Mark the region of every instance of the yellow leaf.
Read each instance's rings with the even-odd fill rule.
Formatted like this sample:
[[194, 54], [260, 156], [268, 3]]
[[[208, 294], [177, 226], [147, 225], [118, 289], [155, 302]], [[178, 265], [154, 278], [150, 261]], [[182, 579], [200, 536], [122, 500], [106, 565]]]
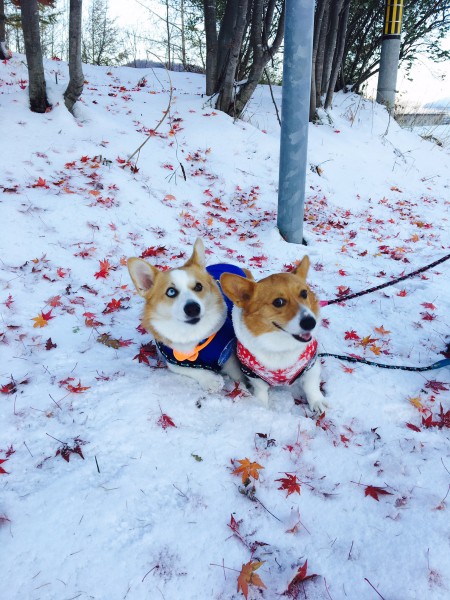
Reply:
[[42, 328], [48, 325], [48, 320], [46, 320], [43, 316], [41, 312], [38, 316], [32, 319], [35, 322], [33, 326], [35, 328]]
[[247, 600], [248, 594], [248, 584], [253, 585], [262, 588], [266, 588], [266, 587], [260, 578], [255, 572], [262, 565], [264, 561], [254, 562], [250, 561], [247, 563], [242, 565], [242, 569], [238, 578], [238, 582], [237, 591], [242, 591], [243, 595]]

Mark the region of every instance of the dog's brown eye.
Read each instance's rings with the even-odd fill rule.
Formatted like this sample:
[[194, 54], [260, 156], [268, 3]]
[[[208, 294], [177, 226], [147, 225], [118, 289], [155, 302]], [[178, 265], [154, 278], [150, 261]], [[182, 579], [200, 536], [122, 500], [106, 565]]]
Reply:
[[166, 296], [170, 297], [168, 298], [173, 298], [177, 296], [178, 295], [178, 291], [174, 288], [173, 287], [169, 287], [166, 291]]
[[203, 287], [201, 283], [197, 282], [194, 288], [195, 293], [196, 292], [198, 292], [202, 291]]
[[308, 295], [308, 293], [306, 289], [302, 289], [304, 290], [301, 290], [300, 295], [301, 298], [306, 299]]
[[281, 298], [276, 298], [272, 303], [276, 308], [280, 308], [286, 305], [287, 301], [285, 299]]

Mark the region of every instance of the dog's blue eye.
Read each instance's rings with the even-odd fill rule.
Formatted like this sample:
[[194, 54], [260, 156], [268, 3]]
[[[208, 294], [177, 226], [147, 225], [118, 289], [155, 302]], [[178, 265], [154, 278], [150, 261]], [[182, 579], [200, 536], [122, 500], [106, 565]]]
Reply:
[[167, 289], [166, 294], [169, 298], [173, 298], [177, 296], [178, 295], [178, 291], [175, 288], [171, 287]]
[[301, 298], [306, 299], [308, 295], [308, 293], [306, 289], [302, 290], [301, 289], [300, 296]]
[[195, 293], [196, 292], [198, 292], [202, 291], [203, 287], [201, 283], [197, 282], [194, 288]]
[[281, 298], [276, 298], [273, 302], [272, 304], [277, 308], [280, 308], [286, 305], [287, 301], [285, 299]]

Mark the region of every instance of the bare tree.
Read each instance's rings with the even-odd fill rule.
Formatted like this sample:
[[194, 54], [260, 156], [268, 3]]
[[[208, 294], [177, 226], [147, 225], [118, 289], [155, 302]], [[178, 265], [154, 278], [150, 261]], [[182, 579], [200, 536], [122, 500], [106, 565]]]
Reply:
[[0, 0], [0, 60], [6, 60], [10, 58], [11, 54], [6, 45], [6, 27], [5, 4], [4, 0]]
[[45, 113], [51, 106], [47, 98], [46, 87], [46, 83], [44, 73], [42, 53], [40, 41], [38, 0], [27, 0], [21, 2], [22, 27], [24, 39], [28, 70], [29, 80], [29, 87], [30, 109], [34, 112], [41, 113]]
[[206, 65], [207, 91], [208, 95], [217, 94], [216, 108], [236, 117], [240, 116], [257, 85], [261, 81], [265, 66], [271, 61], [281, 45], [284, 33], [285, 0], [226, 0], [218, 34], [217, 30], [217, 16], [218, 4], [217, 0], [204, 0], [204, 9], [206, 40]]
[[81, 56], [82, 10], [82, 0], [70, 0], [69, 31], [69, 73], [70, 77], [68, 86], [64, 93], [65, 104], [69, 111], [73, 113], [74, 106], [83, 91], [84, 81], [84, 76], [82, 68]]

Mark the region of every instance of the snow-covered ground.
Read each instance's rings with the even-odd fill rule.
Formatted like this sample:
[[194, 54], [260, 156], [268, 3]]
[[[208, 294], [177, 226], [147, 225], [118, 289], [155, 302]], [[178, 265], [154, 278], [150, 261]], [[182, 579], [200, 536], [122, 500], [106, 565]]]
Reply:
[[[305, 233], [307, 247], [286, 244], [276, 230], [279, 129], [268, 88], [259, 88], [241, 123], [208, 106], [201, 75], [172, 73], [173, 99], [169, 115], [130, 166], [126, 159], [156, 126], [168, 104], [170, 83], [164, 71], [85, 67], [86, 84], [76, 120], [66, 110], [61, 96], [67, 84], [67, 65], [50, 61], [45, 64], [52, 111], [42, 116], [28, 111], [27, 73], [21, 56], [17, 56], [0, 65], [0, 113], [3, 121], [0, 178], [0, 589], [1, 600], [154, 600], [211, 600], [241, 598], [249, 581], [248, 598], [436, 600], [450, 597], [449, 439], [450, 367], [424, 373], [381, 369], [324, 358], [322, 375], [329, 408], [321, 419], [310, 413], [301, 396], [287, 389], [273, 389], [269, 409], [228, 381], [222, 393], [206, 395], [193, 380], [172, 374], [157, 359], [150, 337], [138, 327], [143, 301], [134, 291], [125, 263], [128, 256], [142, 256], [162, 267], [181, 265], [197, 235], [203, 237], [210, 263], [228, 261], [250, 268], [256, 278], [286, 269], [307, 253], [311, 259], [310, 282], [322, 301], [380, 284], [450, 253], [450, 152], [398, 127], [381, 107], [353, 95], [338, 95], [330, 119], [325, 114], [321, 125], [311, 125]], [[364, 297], [323, 308], [320, 351], [356, 355], [383, 363], [422, 366], [440, 360], [450, 340], [450, 261], [419, 276]], [[234, 471], [246, 459], [263, 467], [247, 487]]]

